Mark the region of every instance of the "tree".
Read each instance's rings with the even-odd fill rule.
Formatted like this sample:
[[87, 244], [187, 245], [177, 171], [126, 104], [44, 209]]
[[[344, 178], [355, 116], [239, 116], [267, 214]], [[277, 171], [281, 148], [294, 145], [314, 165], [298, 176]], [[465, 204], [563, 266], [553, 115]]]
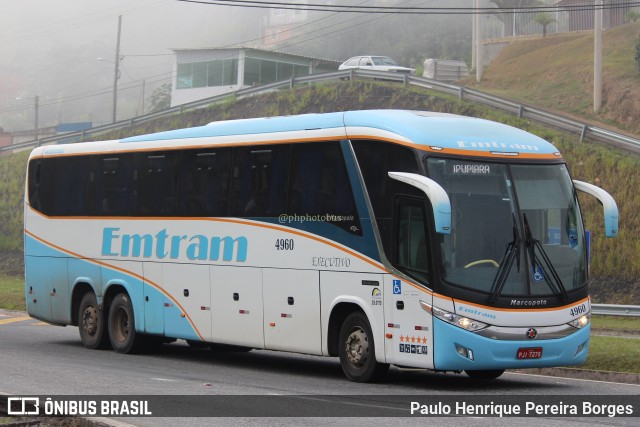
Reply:
[[624, 19], [625, 23], [629, 23], [636, 22], [639, 18], [640, 20], [640, 13], [637, 12], [633, 10], [630, 11], [629, 11], [624, 15]]
[[151, 113], [161, 111], [169, 108], [171, 103], [171, 83], [167, 83], [160, 86], [154, 90], [152, 94], [148, 99], [149, 109]]
[[[491, 0], [491, 2], [501, 9], [512, 9], [536, 6], [540, 4], [541, 0]], [[502, 21], [505, 29], [505, 36], [515, 36], [514, 31], [515, 21], [517, 12], [512, 12], [502, 11], [497, 13], [497, 17]], [[525, 14], [525, 16], [529, 16], [529, 14]]]
[[534, 21], [542, 25], [543, 29], [543, 37], [546, 37], [547, 33], [547, 26], [556, 21], [555, 17], [554, 19], [551, 14], [544, 12], [542, 12], [535, 15]]

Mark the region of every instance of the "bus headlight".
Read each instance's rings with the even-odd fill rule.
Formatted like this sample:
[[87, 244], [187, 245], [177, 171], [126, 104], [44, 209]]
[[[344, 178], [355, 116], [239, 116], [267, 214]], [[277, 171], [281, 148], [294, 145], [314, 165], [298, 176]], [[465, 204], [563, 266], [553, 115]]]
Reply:
[[434, 316], [446, 322], [466, 330], [473, 332], [486, 328], [488, 324], [449, 312], [438, 308], [428, 304], [423, 301], [420, 301], [421, 308], [430, 313]]
[[589, 313], [584, 315], [577, 319], [571, 321], [569, 324], [570, 325], [578, 329], [582, 329], [590, 323], [591, 314]]

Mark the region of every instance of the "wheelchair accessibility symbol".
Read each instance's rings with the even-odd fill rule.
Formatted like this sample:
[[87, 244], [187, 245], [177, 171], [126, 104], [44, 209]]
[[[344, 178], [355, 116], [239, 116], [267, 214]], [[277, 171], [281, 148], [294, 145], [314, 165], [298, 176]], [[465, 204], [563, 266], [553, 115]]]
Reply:
[[401, 290], [401, 281], [399, 280], [393, 280], [393, 294], [395, 295], [399, 295], [402, 293]]
[[539, 266], [535, 266], [537, 267], [532, 268], [532, 277], [534, 282], [540, 282], [544, 281], [544, 273], [541, 267]]

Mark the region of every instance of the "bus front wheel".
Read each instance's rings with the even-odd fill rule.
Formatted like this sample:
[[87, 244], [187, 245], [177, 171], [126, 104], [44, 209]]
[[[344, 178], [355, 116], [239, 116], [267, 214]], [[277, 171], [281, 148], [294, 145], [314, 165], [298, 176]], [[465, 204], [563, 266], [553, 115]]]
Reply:
[[372, 380], [379, 379], [389, 368], [389, 364], [381, 364], [376, 361], [375, 349], [372, 331], [366, 316], [361, 312], [353, 312], [345, 320], [342, 325], [339, 336], [339, 355], [342, 369], [348, 379], [355, 382], [368, 382]]
[[98, 305], [96, 297], [93, 292], [87, 292], [83, 297], [79, 306], [78, 319], [79, 334], [83, 345], [88, 349], [98, 349], [108, 347], [109, 339], [105, 326], [105, 317], [103, 312]]
[[133, 307], [128, 295], [124, 293], [119, 293], [113, 300], [110, 306], [108, 320], [108, 329], [110, 342], [115, 351], [121, 353], [135, 353], [140, 351], [144, 336], [136, 332]]

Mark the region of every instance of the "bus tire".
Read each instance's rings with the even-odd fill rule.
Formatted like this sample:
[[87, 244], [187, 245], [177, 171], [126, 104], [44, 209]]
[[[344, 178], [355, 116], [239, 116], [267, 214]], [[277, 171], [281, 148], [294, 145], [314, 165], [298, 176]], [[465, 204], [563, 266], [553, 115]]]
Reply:
[[500, 370], [465, 370], [465, 372], [469, 377], [473, 379], [486, 380], [490, 380], [495, 379], [501, 376], [505, 371], [504, 369]]
[[342, 325], [339, 336], [339, 356], [342, 369], [346, 377], [350, 380], [356, 382], [367, 382], [378, 379], [388, 370], [389, 365], [378, 363], [376, 359], [374, 341], [372, 331], [368, 319], [364, 313], [357, 311], [350, 314], [345, 320]]
[[126, 293], [118, 293], [111, 303], [109, 311], [108, 324], [109, 339], [114, 350], [119, 353], [131, 354], [139, 352], [145, 341], [145, 336], [136, 332], [133, 307], [129, 297]]
[[106, 321], [103, 310], [99, 306], [94, 292], [87, 292], [83, 297], [79, 306], [78, 317], [78, 327], [81, 340], [84, 347], [88, 349], [98, 349], [107, 348], [109, 344], [109, 337], [105, 325]]

